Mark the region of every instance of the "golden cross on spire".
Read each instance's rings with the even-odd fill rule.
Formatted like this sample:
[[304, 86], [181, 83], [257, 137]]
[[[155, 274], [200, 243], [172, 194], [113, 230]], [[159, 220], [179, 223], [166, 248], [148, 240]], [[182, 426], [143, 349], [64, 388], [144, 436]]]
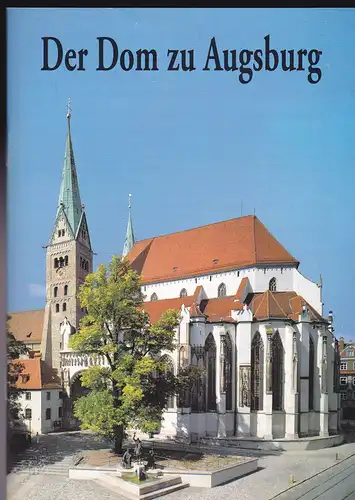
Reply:
[[70, 98], [68, 98], [67, 111], [67, 118], [69, 119], [71, 116], [71, 102]]

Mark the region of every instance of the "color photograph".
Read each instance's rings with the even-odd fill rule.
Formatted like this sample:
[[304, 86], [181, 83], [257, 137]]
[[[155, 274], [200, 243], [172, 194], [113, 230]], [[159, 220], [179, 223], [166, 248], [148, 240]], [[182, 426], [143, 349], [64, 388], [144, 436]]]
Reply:
[[258, 500], [310, 498], [355, 500], [355, 388], [355, 335], [351, 314], [354, 302], [355, 68], [355, 9], [89, 8], [7, 8], [7, 496], [9, 500], [119, 499], [223, 499]]

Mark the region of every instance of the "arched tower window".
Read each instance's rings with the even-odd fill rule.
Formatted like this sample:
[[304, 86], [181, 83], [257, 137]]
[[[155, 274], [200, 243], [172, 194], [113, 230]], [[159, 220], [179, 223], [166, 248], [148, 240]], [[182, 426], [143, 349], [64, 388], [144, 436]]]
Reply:
[[66, 311], [66, 307], [67, 307], [66, 303], [64, 301], [62, 308], [63, 312]]
[[218, 288], [218, 297], [222, 297], [226, 296], [226, 285], [223, 283], [221, 283]]
[[184, 287], [180, 292], [180, 298], [182, 298], [187, 296], [187, 291]]
[[212, 333], [210, 333], [207, 338], [205, 343], [206, 359], [207, 383], [207, 411], [216, 411], [216, 344]]
[[64, 294], [65, 296], [68, 295], [68, 285], [65, 285], [64, 288]]
[[284, 382], [283, 378], [284, 356], [284, 352], [282, 342], [278, 331], [276, 331], [271, 340], [272, 369], [272, 391], [273, 397], [272, 401], [273, 411], [283, 411], [283, 390]]
[[56, 285], [54, 288], [54, 297], [57, 297], [58, 295], [58, 288]]
[[309, 340], [309, 403], [308, 401], [309, 410], [313, 410], [314, 408], [314, 373], [315, 365], [314, 346], [314, 342], [311, 336], [310, 335]]
[[158, 300], [157, 294], [155, 293], [154, 292], [151, 296], [151, 301], [155, 301]]
[[251, 410], [255, 410], [255, 411], [263, 409], [263, 390], [264, 368], [264, 345], [261, 336], [258, 331], [254, 336], [251, 346]]
[[276, 292], [277, 286], [276, 278], [274, 276], [269, 282], [269, 291]]
[[65, 256], [64, 260], [65, 266], [68, 266], [68, 256]]
[[225, 339], [225, 349], [224, 372], [224, 376], [226, 391], [226, 410], [232, 410], [232, 386], [233, 388], [232, 379], [232, 343], [229, 335], [227, 332]]
[[59, 304], [56, 304], [56, 311], [58, 314], [59, 310]]
[[59, 266], [58, 258], [55, 258], [54, 261], [54, 268], [58, 268]]
[[[160, 361], [164, 362], [166, 366], [166, 368], [160, 375], [165, 377], [169, 374], [174, 375], [174, 367], [173, 362], [170, 356], [166, 355], [163, 355]], [[169, 396], [166, 403], [166, 409], [170, 409], [174, 408], [174, 397], [173, 395], [169, 395]]]

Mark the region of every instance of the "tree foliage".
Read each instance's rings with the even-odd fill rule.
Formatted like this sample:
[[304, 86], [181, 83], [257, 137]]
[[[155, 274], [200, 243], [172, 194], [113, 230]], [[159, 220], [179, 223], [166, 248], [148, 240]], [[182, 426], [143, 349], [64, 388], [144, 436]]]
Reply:
[[12, 332], [9, 331], [9, 323], [10, 316], [7, 319], [7, 393], [8, 415], [8, 423], [10, 428], [19, 417], [19, 413], [20, 409], [19, 398], [21, 391], [16, 387], [16, 383], [23, 368], [23, 364], [19, 361], [20, 356], [28, 352], [26, 347], [23, 342], [17, 340]]
[[90, 429], [114, 440], [116, 451], [120, 451], [124, 430], [128, 428], [137, 428], [144, 432], [153, 432], [159, 429], [163, 411], [169, 397], [181, 390], [179, 378], [168, 371], [168, 364], [161, 356], [162, 352], [171, 353], [175, 350], [175, 330], [179, 323], [179, 312], [172, 310], [166, 311], [156, 323], [150, 325], [149, 316], [144, 310], [144, 296], [141, 290], [140, 276], [130, 268], [128, 261], [113, 257], [109, 265], [100, 265], [97, 271], [87, 276], [79, 292], [81, 307], [86, 309], [87, 314], [81, 321], [79, 330], [70, 338], [70, 347], [75, 351], [96, 356], [105, 356], [108, 366], [93, 366], [84, 371], [81, 377], [82, 385], [91, 389], [89, 393], [75, 401], [74, 415], [81, 421], [82, 428]]

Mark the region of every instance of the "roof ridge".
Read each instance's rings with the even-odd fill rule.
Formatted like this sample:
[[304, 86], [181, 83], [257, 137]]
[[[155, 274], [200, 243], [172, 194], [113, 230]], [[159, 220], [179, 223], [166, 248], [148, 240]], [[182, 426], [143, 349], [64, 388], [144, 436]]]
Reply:
[[38, 311], [44, 312], [45, 307], [40, 309], [32, 309], [17, 311], [12, 311], [7, 313], [7, 315], [22, 313], [29, 312], [40, 312]]
[[247, 215], [245, 216], [237, 217], [225, 220], [219, 221], [213, 223], [207, 224], [202, 225], [191, 228], [164, 234], [161, 235], [148, 237], [142, 240], [137, 240], [136, 243], [141, 243], [147, 240], [151, 239], [155, 239], [173, 235], [187, 232], [196, 230], [197, 229], [204, 228], [236, 220], [245, 219], [252, 217], [253, 218], [257, 218], [256, 216], [252, 215]]
[[288, 313], [287, 315], [286, 313], [280, 304], [274, 296], [273, 292], [270, 291], [270, 294], [273, 299], [279, 308], [283, 313], [286, 317], [288, 317]]

